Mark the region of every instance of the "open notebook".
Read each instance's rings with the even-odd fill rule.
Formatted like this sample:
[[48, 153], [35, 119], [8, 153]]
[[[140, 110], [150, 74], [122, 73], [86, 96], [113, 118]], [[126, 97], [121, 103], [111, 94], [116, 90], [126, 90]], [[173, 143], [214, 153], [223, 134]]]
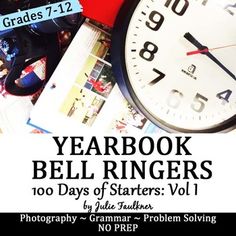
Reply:
[[144, 116], [133, 109], [122, 95], [116, 83], [114, 75], [113, 77], [110, 60], [110, 46], [111, 38], [110, 29], [99, 24], [87, 20], [81, 27], [70, 45], [32, 111], [30, 117], [28, 124], [50, 133], [92, 131], [110, 133], [126, 134], [131, 133], [151, 133], [164, 132], [148, 121]]

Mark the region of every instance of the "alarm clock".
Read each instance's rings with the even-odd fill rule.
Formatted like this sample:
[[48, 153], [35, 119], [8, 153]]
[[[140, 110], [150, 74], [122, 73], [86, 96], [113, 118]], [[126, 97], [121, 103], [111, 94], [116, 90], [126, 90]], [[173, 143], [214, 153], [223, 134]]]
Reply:
[[198, 0], [128, 0], [123, 3], [115, 22], [112, 37], [112, 64], [114, 73], [121, 91], [130, 103], [156, 125], [169, 132], [198, 133], [225, 132], [235, 128], [236, 124], [236, 66], [234, 58], [236, 54], [236, 16], [234, 12], [235, 5], [232, 1]]

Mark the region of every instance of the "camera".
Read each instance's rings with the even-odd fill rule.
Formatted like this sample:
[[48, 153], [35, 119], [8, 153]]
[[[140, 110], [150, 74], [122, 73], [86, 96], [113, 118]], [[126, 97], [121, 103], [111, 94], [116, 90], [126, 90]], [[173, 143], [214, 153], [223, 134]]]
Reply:
[[[0, 81], [7, 93], [18, 96], [25, 96], [32, 95], [45, 86], [59, 62], [63, 53], [63, 48], [64, 44], [62, 34], [66, 33], [73, 37], [84, 20], [81, 14], [77, 13], [49, 20], [7, 30], [0, 31]], [[5, 15], [11, 13], [30, 9], [62, 1], [62, 0], [12, 0], [2, 0], [0, 3], [0, 15]], [[41, 78], [33, 71], [22, 77], [22, 75], [26, 68], [34, 64], [43, 58], [46, 64], [45, 75], [43, 79]]]

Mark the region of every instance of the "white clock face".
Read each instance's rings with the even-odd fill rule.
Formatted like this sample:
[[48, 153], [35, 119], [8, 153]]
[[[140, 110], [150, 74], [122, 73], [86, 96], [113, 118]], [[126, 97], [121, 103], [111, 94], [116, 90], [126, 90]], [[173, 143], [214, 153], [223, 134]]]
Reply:
[[157, 124], [168, 129], [185, 132], [205, 131], [220, 127], [236, 115], [236, 64], [235, 60], [236, 52], [236, 14], [234, 10], [236, 6], [236, 1], [198, 0], [140, 0], [130, 20], [125, 41], [125, 64], [130, 87], [137, 102], [137, 106]]

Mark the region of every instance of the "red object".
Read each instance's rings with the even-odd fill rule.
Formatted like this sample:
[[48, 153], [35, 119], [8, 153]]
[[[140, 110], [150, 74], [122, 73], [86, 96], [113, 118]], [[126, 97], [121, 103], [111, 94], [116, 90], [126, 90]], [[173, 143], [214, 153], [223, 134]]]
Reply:
[[209, 50], [208, 48], [204, 48], [206, 49], [199, 50], [188, 52], [187, 51], [187, 56], [198, 54], [202, 53], [206, 53], [210, 51]]
[[105, 91], [104, 87], [103, 86], [102, 81], [98, 80], [99, 81], [96, 81], [92, 79], [88, 80], [88, 82], [89, 82], [93, 85], [94, 89], [98, 91], [98, 92], [102, 92], [101, 93]]
[[120, 8], [125, 0], [80, 0], [80, 2], [83, 7], [83, 14], [84, 16], [97, 21], [106, 25], [112, 27], [115, 21], [117, 15], [120, 9]]
[[228, 45], [219, 47], [211, 48], [212, 49], [205, 48], [201, 50], [192, 51], [188, 52], [187, 53], [188, 56], [197, 54], [202, 53], [206, 53], [210, 51], [221, 49], [232, 47], [236, 47], [236, 44], [230, 44], [232, 45]]

